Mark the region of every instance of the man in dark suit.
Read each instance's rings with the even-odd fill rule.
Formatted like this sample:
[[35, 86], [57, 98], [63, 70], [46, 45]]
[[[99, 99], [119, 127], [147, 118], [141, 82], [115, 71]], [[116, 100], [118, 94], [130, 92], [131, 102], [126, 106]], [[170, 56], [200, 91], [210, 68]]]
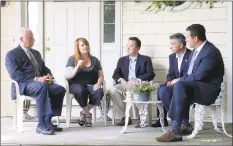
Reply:
[[[114, 72], [112, 78], [117, 82], [111, 90], [111, 95], [113, 103], [117, 106], [118, 113], [121, 117], [122, 119], [118, 124], [117, 122], [117, 126], [121, 126], [125, 125], [125, 112], [126, 106], [124, 102], [122, 101], [126, 98], [121, 93], [126, 91], [126, 88], [130, 88], [138, 82], [143, 81], [150, 81], [154, 79], [155, 75], [152, 64], [151, 58], [147, 56], [141, 55], [138, 53], [140, 49], [141, 45], [141, 41], [136, 37], [130, 37], [128, 41], [128, 48], [127, 46], [128, 55], [120, 58], [118, 61], [117, 66]], [[128, 125], [132, 124], [132, 122], [130, 118]]]
[[[186, 47], [185, 37], [184, 35], [180, 33], [177, 33], [170, 36], [170, 49], [174, 52], [170, 55], [169, 56], [169, 68], [166, 81], [165, 83], [160, 85], [157, 92], [157, 96], [158, 100], [161, 100], [161, 97], [164, 96], [163, 98], [166, 98], [166, 102], [171, 100], [172, 97], [173, 87], [170, 82], [174, 79], [180, 78], [180, 77], [184, 76], [188, 68], [188, 61], [191, 50], [187, 48]], [[166, 118], [168, 109], [170, 107], [165, 107], [164, 110], [164, 122], [165, 126], [168, 126], [168, 122]], [[152, 123], [152, 127], [161, 127], [160, 120], [159, 118], [158, 121], [153, 124]], [[157, 112], [158, 113], [159, 113], [158, 109]]]
[[[22, 28], [21, 32], [20, 43], [16, 48], [9, 51], [6, 56], [5, 61], [6, 68], [10, 76], [10, 78], [18, 82], [20, 91], [20, 94], [31, 96], [36, 99], [37, 110], [38, 120], [38, 125], [35, 132], [47, 135], [52, 135], [56, 131], [61, 131], [62, 129], [57, 126], [52, 124], [51, 121], [52, 116], [60, 116], [62, 110], [63, 100], [65, 93], [65, 89], [61, 86], [53, 83], [53, 77], [50, 69], [46, 67], [44, 62], [41, 57], [40, 53], [36, 50], [32, 49], [35, 40], [32, 31], [29, 29]], [[12, 83], [12, 99], [15, 100], [16, 98], [15, 87]]]
[[210, 105], [214, 103], [218, 96], [220, 91], [221, 85], [223, 81], [224, 71], [224, 65], [223, 61], [222, 56], [218, 48], [216, 48], [213, 44], [206, 40], [205, 29], [203, 25], [197, 24], [193, 24], [188, 26], [186, 30], [186, 41], [190, 48], [194, 48], [192, 52], [189, 59], [189, 67], [187, 73], [183, 77], [173, 80], [170, 84], [174, 85], [173, 94], [172, 100], [168, 103], [163, 102], [168, 106], [170, 105], [169, 109], [168, 114], [172, 121], [172, 129], [165, 134], [155, 139], [160, 142], [165, 142], [182, 141], [182, 135], [191, 134], [190, 125], [181, 125], [181, 121], [183, 117], [188, 117], [190, 104], [194, 102], [204, 105]]

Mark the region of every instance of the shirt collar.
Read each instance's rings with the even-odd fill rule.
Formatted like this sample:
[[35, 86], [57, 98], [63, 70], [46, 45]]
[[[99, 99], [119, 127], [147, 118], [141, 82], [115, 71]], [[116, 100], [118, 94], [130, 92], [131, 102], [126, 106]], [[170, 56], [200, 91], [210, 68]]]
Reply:
[[24, 47], [24, 46], [20, 44], [21, 48], [26, 52], [28, 51], [28, 49]]
[[133, 56], [129, 56], [130, 61], [134, 61], [133, 62], [137, 60], [138, 55], [136, 56], [131, 57]]
[[202, 43], [196, 50], [198, 52], [200, 52], [204, 45], [205, 45], [206, 41]]
[[183, 58], [184, 55], [186, 51], [186, 47], [185, 50], [181, 56], [179, 57], [177, 53], [176, 54], [176, 58]]

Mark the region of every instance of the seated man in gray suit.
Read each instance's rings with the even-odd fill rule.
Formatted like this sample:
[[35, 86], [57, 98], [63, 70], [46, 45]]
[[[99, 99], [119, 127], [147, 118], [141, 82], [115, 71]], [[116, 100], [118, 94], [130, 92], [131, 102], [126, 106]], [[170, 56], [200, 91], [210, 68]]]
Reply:
[[[125, 125], [125, 114], [126, 104], [122, 101], [126, 98], [121, 94], [126, 91], [126, 88], [135, 84], [138, 82], [143, 81], [150, 81], [154, 79], [155, 75], [152, 64], [151, 58], [147, 56], [141, 55], [138, 53], [140, 49], [141, 45], [141, 41], [136, 37], [130, 37], [128, 41], [128, 48], [127, 46], [128, 55], [126, 56], [121, 57], [118, 61], [117, 66], [112, 77], [116, 82], [114, 86], [111, 90], [111, 95], [113, 103], [117, 106], [118, 114], [121, 116], [122, 120], [118, 123], [117, 122], [117, 126], [121, 126]], [[132, 122], [130, 118], [128, 125], [132, 124]]]
[[[171, 81], [174, 79], [180, 78], [180, 77], [184, 76], [187, 71], [188, 67], [188, 62], [189, 56], [191, 52], [192, 51], [187, 48], [186, 47], [186, 43], [185, 39], [186, 39], [184, 35], [180, 33], [177, 33], [170, 36], [170, 45], [171, 43], [170, 49], [174, 52], [170, 55], [169, 56], [169, 68], [166, 81], [165, 83], [160, 85], [157, 91], [157, 97], [160, 101], [162, 96], [166, 96], [168, 100], [171, 100], [172, 96], [173, 86], [171, 86]], [[168, 126], [168, 122], [166, 118], [168, 109], [164, 108], [165, 119], [164, 120], [165, 126]], [[160, 118], [156, 123], [152, 124], [152, 127], [161, 127], [160, 120]], [[159, 113], [158, 109], [157, 112], [158, 113]]]

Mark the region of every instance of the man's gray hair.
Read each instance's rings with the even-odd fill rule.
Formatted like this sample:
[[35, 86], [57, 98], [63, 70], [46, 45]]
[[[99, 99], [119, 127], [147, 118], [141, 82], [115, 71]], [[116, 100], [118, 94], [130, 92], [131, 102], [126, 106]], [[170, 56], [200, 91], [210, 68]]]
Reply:
[[26, 35], [26, 31], [31, 29], [27, 28], [21, 27], [23, 28], [20, 28], [19, 34], [19, 38], [22, 37], [24, 37]]
[[184, 35], [180, 33], [176, 33], [172, 35], [168, 38], [176, 40], [177, 43], [182, 44], [184, 45], [182, 46], [186, 46], [186, 40], [185, 42], [186, 39]]

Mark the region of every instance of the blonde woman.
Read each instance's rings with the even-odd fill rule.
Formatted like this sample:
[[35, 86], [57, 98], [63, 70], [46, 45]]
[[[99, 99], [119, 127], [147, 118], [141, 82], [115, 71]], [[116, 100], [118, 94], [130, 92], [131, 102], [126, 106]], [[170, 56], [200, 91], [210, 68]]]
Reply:
[[[77, 38], [79, 39], [75, 40], [74, 47], [74, 53], [68, 60], [66, 67], [66, 77], [68, 80], [70, 87], [70, 92], [74, 95], [76, 100], [82, 108], [84, 110], [80, 112], [80, 118], [79, 125], [82, 126], [91, 127], [92, 125], [92, 115], [90, 111], [94, 106], [98, 106], [100, 105], [100, 101], [102, 98], [104, 94], [103, 93], [103, 89], [101, 88], [104, 78], [104, 77], [101, 65], [99, 60], [95, 57], [90, 54], [90, 49], [89, 42], [84, 38]], [[88, 101], [88, 97], [89, 99], [89, 103], [87, 103]]]

